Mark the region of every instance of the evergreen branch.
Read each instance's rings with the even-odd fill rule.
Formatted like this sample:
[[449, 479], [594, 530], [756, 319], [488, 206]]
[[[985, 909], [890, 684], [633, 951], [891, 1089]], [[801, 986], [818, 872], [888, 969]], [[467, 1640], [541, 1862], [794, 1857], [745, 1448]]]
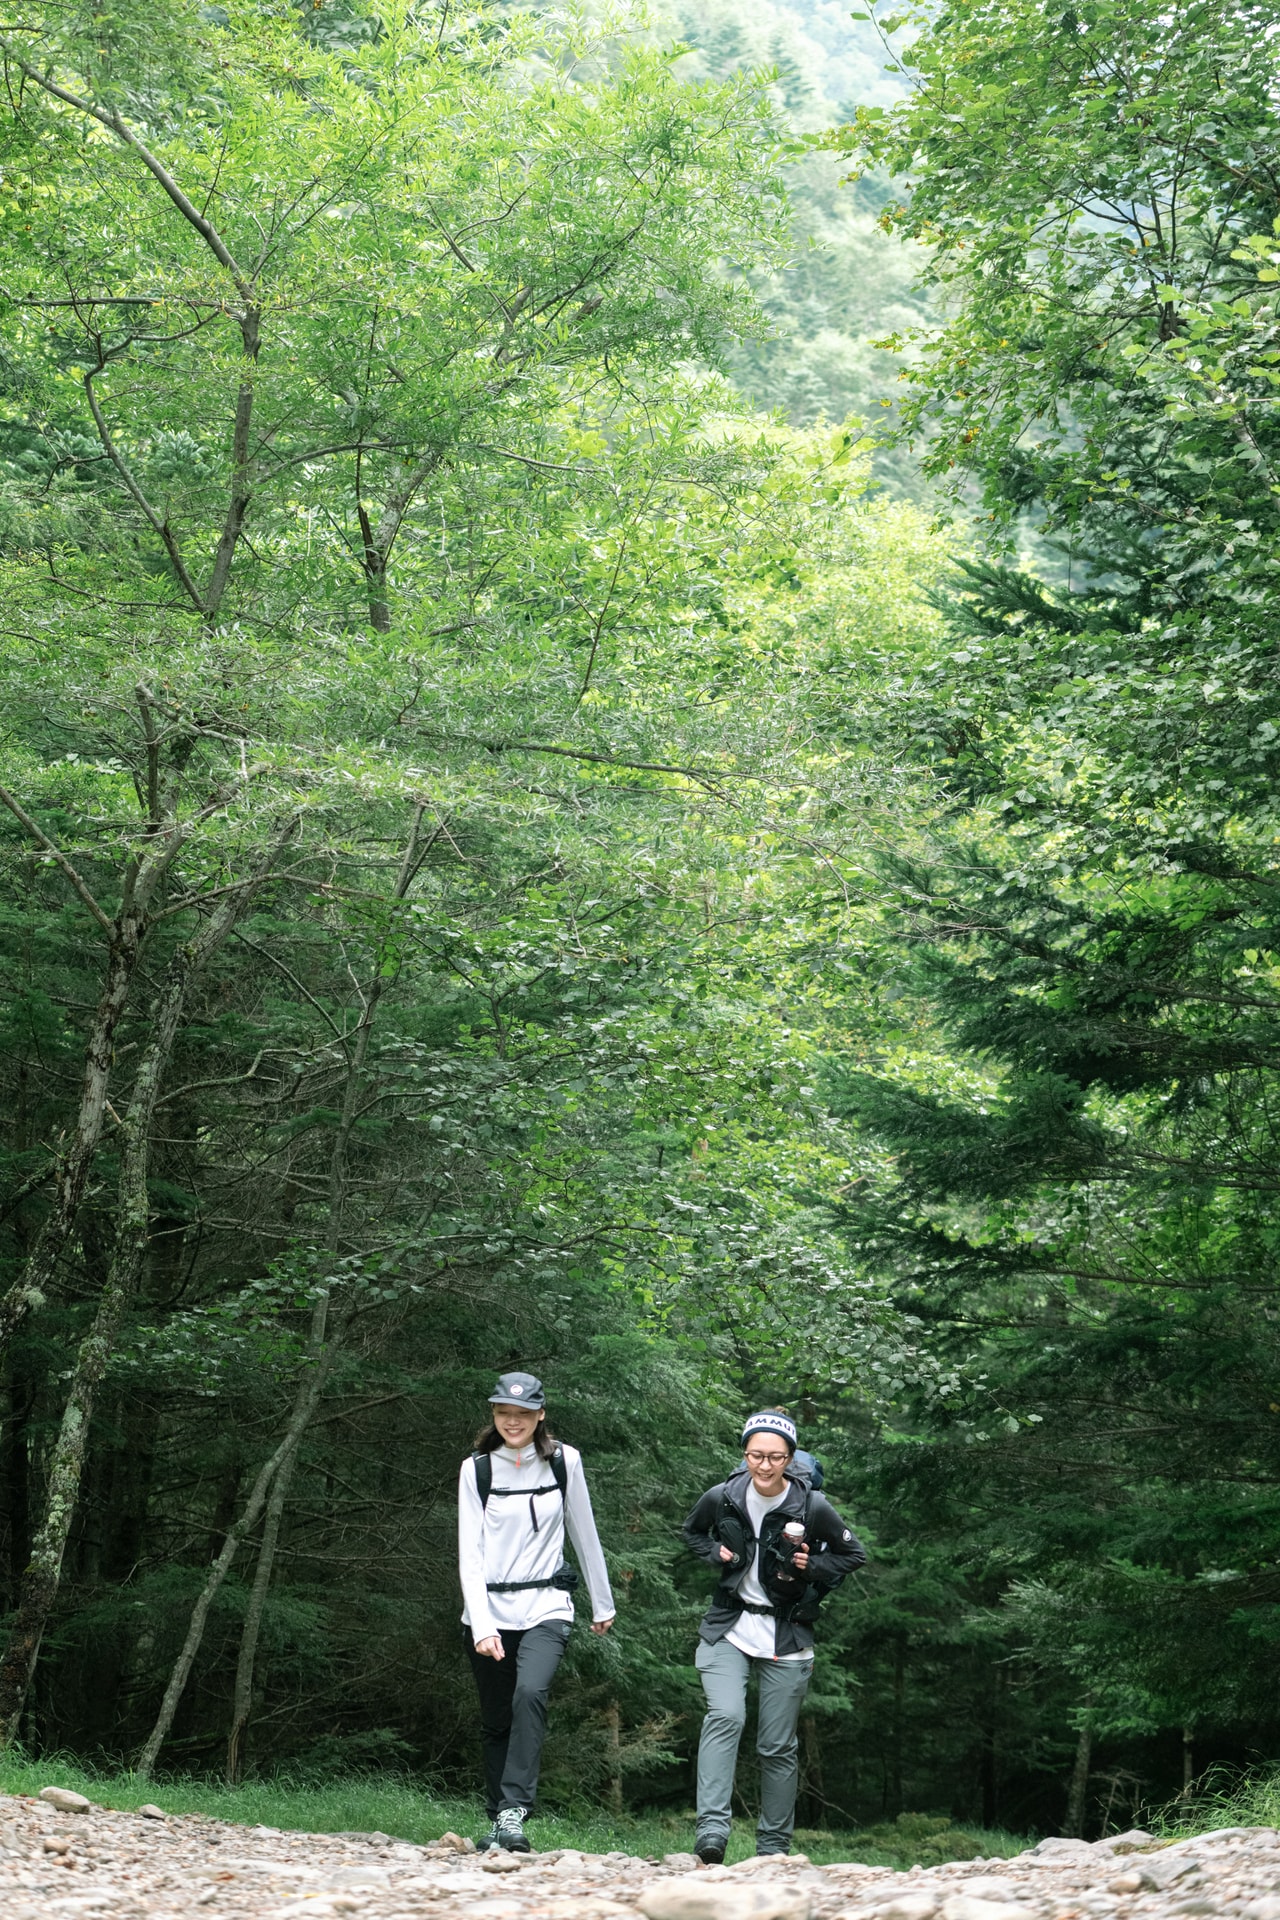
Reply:
[[12, 794], [0, 785], [0, 802], [7, 806], [31, 836], [54, 860], [63, 872], [73, 889], [101, 928], [110, 936], [114, 933], [114, 923], [99, 904], [79, 872], [57, 845], [48, 837]]

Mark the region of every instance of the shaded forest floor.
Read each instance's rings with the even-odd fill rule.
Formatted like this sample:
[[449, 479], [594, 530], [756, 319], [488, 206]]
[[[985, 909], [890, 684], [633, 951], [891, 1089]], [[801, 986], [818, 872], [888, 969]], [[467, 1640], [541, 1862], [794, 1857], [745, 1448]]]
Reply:
[[[277, 1779], [251, 1780], [234, 1789], [196, 1777], [143, 1781], [127, 1773], [98, 1772], [62, 1758], [36, 1761], [0, 1758], [0, 1793], [34, 1795], [49, 1784], [73, 1788], [103, 1807], [128, 1812], [155, 1801], [171, 1814], [202, 1814], [220, 1821], [313, 1833], [377, 1832], [425, 1845], [449, 1831], [478, 1837], [487, 1824], [479, 1799], [435, 1795], [396, 1774], [346, 1774], [323, 1781]], [[978, 1858], [1012, 1857], [1029, 1843], [1024, 1836], [957, 1827], [942, 1819], [910, 1814], [890, 1826], [859, 1830], [797, 1829], [795, 1845], [817, 1864], [856, 1858], [869, 1864], [902, 1868]], [[692, 1846], [693, 1812], [612, 1815], [602, 1808], [586, 1808], [538, 1817], [529, 1828], [536, 1849], [575, 1848], [596, 1854], [614, 1850], [655, 1858]], [[739, 1819], [727, 1858], [732, 1863], [755, 1852], [751, 1823]]]

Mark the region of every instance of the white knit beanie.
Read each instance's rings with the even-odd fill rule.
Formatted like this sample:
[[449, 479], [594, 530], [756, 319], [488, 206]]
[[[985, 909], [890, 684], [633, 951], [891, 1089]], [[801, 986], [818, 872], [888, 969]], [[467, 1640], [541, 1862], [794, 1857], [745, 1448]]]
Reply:
[[798, 1438], [796, 1425], [788, 1416], [773, 1410], [767, 1410], [751, 1415], [745, 1423], [742, 1434], [743, 1447], [752, 1435], [763, 1432], [779, 1435], [787, 1441], [793, 1452], [796, 1447]]

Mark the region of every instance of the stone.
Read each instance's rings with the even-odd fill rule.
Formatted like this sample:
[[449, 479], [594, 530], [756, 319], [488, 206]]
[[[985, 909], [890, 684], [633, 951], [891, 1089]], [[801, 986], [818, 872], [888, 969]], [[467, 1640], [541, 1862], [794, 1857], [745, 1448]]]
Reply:
[[139, 1817], [151, 1820], [166, 1820], [167, 1816], [162, 1809], [153, 1803], [147, 1803], [136, 1809]]
[[451, 1830], [447, 1830], [428, 1846], [428, 1852], [437, 1850], [463, 1852], [468, 1851], [467, 1844], [463, 1837]]
[[1265, 1896], [1244, 1907], [1242, 1920], [1280, 1920], [1280, 1898], [1273, 1896]]
[[1133, 1869], [1140, 1877], [1144, 1888], [1163, 1893], [1177, 1883], [1199, 1873], [1201, 1869], [1201, 1862], [1196, 1856], [1167, 1849], [1154, 1855], [1135, 1857]]
[[62, 1854], [69, 1851], [72, 1843], [68, 1837], [59, 1835], [45, 1835], [42, 1841], [42, 1849], [46, 1852], [53, 1854]]
[[705, 1873], [666, 1879], [641, 1890], [637, 1904], [647, 1920], [811, 1920], [814, 1907], [809, 1889], [785, 1883], [747, 1887], [732, 1880], [711, 1881]]
[[964, 1880], [962, 1890], [967, 1895], [980, 1899], [993, 1900], [999, 1903], [1007, 1902], [1012, 1889], [1008, 1877], [984, 1874], [968, 1877]]
[[876, 1907], [877, 1920], [931, 1920], [938, 1909], [940, 1901], [937, 1891], [925, 1890], [898, 1893], [891, 1896], [885, 1904]]
[[1274, 1845], [1280, 1837], [1276, 1828], [1267, 1826], [1249, 1827], [1238, 1826], [1210, 1830], [1189, 1840], [1176, 1843], [1181, 1846], [1220, 1842], [1225, 1840], [1242, 1839]]
[[1116, 1874], [1107, 1883], [1108, 1893], [1163, 1893], [1181, 1880], [1189, 1880], [1199, 1873], [1199, 1862], [1194, 1855], [1177, 1855], [1168, 1846], [1163, 1853], [1151, 1853], [1145, 1857], [1135, 1857], [1123, 1874]]
[[1096, 1844], [1098, 1848], [1108, 1850], [1114, 1854], [1123, 1854], [1156, 1845], [1156, 1837], [1142, 1829], [1133, 1829], [1114, 1836], [1106, 1836]]
[[1030, 1860], [1061, 1862], [1090, 1860], [1095, 1857], [1092, 1845], [1082, 1840], [1060, 1836], [1049, 1836], [1017, 1857], [1020, 1861]]
[[492, 1874], [518, 1871], [521, 1865], [522, 1858], [528, 1859], [534, 1856], [522, 1856], [506, 1850], [498, 1849], [487, 1852], [480, 1861], [481, 1871]]
[[696, 1855], [691, 1852], [670, 1852], [662, 1857], [661, 1864], [666, 1867], [679, 1869], [687, 1871], [696, 1869], [700, 1864]]
[[948, 1896], [941, 1905], [942, 1920], [1037, 1920], [1034, 1910], [1018, 1903], [983, 1899], [968, 1893], [960, 1892]]
[[48, 1786], [40, 1790], [39, 1799], [63, 1812], [86, 1813], [92, 1809], [93, 1804], [87, 1797], [71, 1790], [56, 1786]]
[[495, 1856], [486, 1853], [475, 1867], [471, 1866], [442, 1874], [433, 1884], [433, 1891], [449, 1894], [473, 1894], [482, 1891], [486, 1893], [490, 1890], [491, 1875], [487, 1875], [481, 1870], [485, 1862]]
[[539, 1905], [538, 1913], [547, 1915], [548, 1920], [620, 1920], [621, 1916], [633, 1914], [633, 1909], [606, 1896], [587, 1894], [575, 1896], [557, 1896]]

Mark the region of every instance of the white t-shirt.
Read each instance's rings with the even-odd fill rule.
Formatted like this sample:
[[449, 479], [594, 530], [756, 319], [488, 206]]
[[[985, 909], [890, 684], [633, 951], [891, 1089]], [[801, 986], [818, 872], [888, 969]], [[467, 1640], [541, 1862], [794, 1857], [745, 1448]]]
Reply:
[[[788, 1661], [808, 1660], [813, 1657], [810, 1649], [779, 1656], [776, 1652], [776, 1622], [775, 1617], [743, 1611], [734, 1627], [726, 1636], [728, 1642], [751, 1658]], [[770, 1605], [770, 1598], [759, 1580], [760, 1532], [764, 1517], [786, 1499], [790, 1489], [786, 1485], [777, 1495], [767, 1499], [759, 1494], [752, 1482], [746, 1492], [747, 1512], [757, 1541], [752, 1561], [737, 1590], [739, 1598], [755, 1605]]]

